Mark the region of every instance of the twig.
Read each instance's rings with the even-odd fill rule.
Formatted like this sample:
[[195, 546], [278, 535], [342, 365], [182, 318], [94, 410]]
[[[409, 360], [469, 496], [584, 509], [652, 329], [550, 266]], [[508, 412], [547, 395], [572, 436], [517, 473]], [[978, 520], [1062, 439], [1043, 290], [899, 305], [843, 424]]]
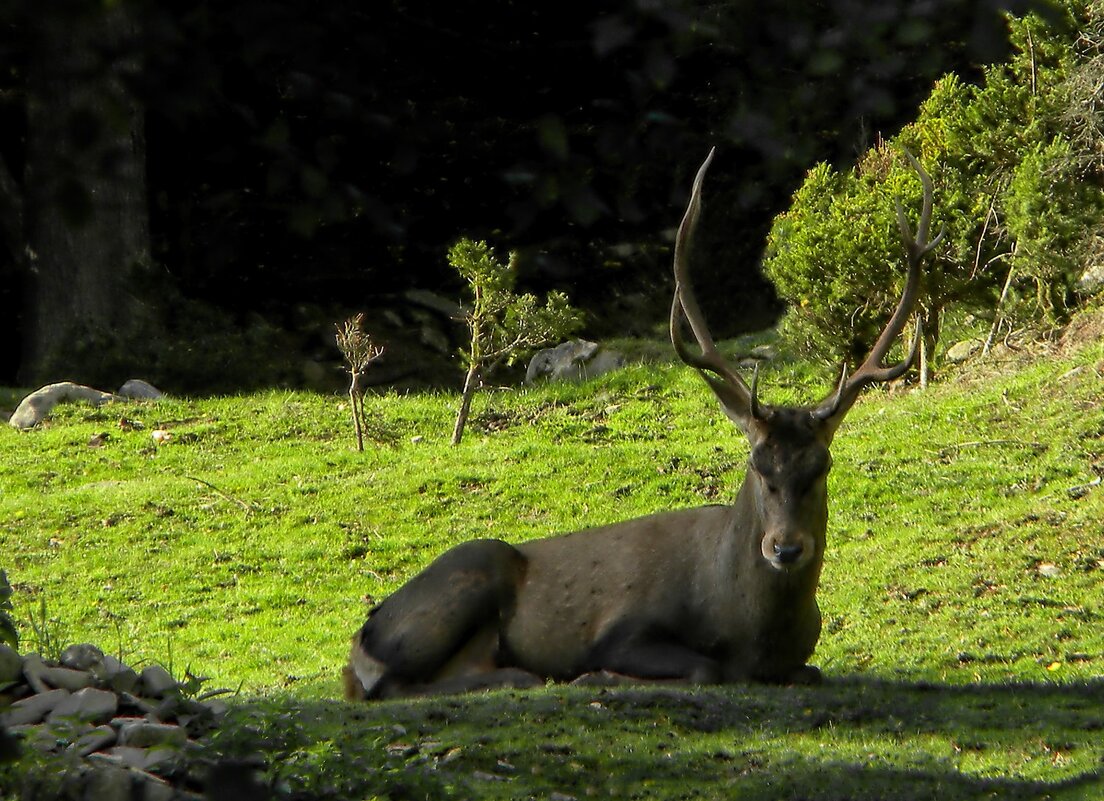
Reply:
[[1098, 477], [1088, 483], [1072, 487], [1067, 489], [1067, 493], [1071, 498], [1076, 499], [1080, 498], [1087, 494], [1089, 490], [1102, 484], [1102, 477]]
[[253, 504], [248, 503], [226, 493], [208, 481], [192, 476], [183, 476], [207, 487], [218, 496], [225, 500], [236, 504], [248, 513], [253, 513], [259, 511], [259, 508]]
[[[998, 328], [1002, 321], [1002, 309], [1011, 285], [1016, 262], [1012, 262], [1010, 267], [1000, 295], [996, 305], [994, 320], [988, 336], [983, 347], [983, 356], [987, 356], [990, 350]], [[999, 257], [995, 257], [989, 262], [991, 263]]]
[[944, 447], [938, 450], [929, 450], [928, 452], [936, 455], [942, 457], [956, 451], [972, 448], [990, 446], [1017, 446], [1030, 448], [1034, 450], [1041, 450], [1046, 448], [1045, 444], [1039, 442], [1008, 439], [1000, 439], [996, 440], [973, 441], [953, 444]]

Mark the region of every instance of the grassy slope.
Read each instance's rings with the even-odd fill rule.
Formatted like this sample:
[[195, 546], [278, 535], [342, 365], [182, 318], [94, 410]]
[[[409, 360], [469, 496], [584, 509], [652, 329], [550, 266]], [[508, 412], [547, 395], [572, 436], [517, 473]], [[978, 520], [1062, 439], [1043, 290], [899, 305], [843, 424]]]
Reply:
[[[638, 367], [588, 385], [504, 393], [477, 401], [477, 426], [459, 449], [448, 447], [453, 397], [379, 397], [368, 402], [376, 442], [363, 454], [352, 451], [347, 411], [338, 399], [291, 393], [105, 408], [67, 407], [38, 431], [0, 430], [0, 561], [16, 587], [17, 614], [25, 621], [46, 611], [45, 631], [57, 641], [90, 640], [134, 663], [152, 659], [212, 676], [214, 685], [244, 685], [239, 724], [221, 735], [226, 751], [263, 747], [282, 756], [274, 770], [293, 788], [337, 788], [341, 797], [361, 797], [371, 789], [415, 797], [472, 792], [493, 798], [619, 792], [636, 797], [724, 797], [737, 787], [750, 798], [807, 797], [1082, 797], [1082, 779], [1101, 769], [1104, 659], [1104, 487], [1069, 493], [1104, 473], [1104, 347], [1093, 345], [1079, 352], [891, 398], [872, 392], [851, 414], [835, 445], [829, 549], [820, 597], [826, 625], [815, 659], [831, 679], [819, 689], [726, 688], [691, 692], [558, 689], [542, 693], [359, 707], [332, 702], [348, 638], [364, 616], [366, 599], [380, 599], [448, 545], [488, 534], [514, 541], [673, 507], [729, 499], [741, 480], [745, 447], [693, 373], [682, 368]], [[762, 376], [768, 402], [801, 402], [825, 388], [792, 364]], [[156, 448], [148, 432], [160, 426], [175, 439]], [[123, 415], [146, 425], [143, 430], [120, 430]], [[111, 433], [104, 448], [86, 444], [103, 430]], [[23, 645], [34, 648], [37, 635], [27, 625]]]

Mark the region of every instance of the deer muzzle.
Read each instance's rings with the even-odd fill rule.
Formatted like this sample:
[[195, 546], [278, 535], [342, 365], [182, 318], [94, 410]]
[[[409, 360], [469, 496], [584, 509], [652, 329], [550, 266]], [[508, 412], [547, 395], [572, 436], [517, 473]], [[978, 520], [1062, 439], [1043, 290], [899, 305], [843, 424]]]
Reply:
[[765, 535], [761, 542], [761, 548], [762, 556], [774, 569], [787, 572], [797, 570], [807, 564], [814, 558], [816, 548], [814, 538], [804, 532], [784, 532]]

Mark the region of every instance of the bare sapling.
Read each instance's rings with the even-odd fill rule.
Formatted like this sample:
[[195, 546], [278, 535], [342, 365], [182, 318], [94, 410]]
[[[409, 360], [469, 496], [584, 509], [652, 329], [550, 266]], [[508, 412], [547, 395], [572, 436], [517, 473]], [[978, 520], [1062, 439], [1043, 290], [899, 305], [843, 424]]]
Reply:
[[370, 364], [380, 357], [384, 351], [383, 347], [374, 343], [371, 337], [363, 328], [364, 313], [359, 313], [337, 325], [336, 342], [346, 361], [346, 369], [350, 376], [349, 396], [355, 434], [357, 451], [363, 451], [363, 433], [365, 425], [363, 403], [364, 388], [362, 380]]

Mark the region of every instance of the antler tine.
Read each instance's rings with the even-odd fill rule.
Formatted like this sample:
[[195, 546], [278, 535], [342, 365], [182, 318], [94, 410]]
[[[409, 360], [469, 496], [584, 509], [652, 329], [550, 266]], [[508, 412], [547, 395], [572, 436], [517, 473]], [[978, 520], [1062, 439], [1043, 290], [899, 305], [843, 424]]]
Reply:
[[[677, 233], [674, 252], [674, 267], [675, 287], [670, 316], [670, 337], [676, 353], [683, 362], [701, 371], [708, 371], [722, 380], [723, 386], [706, 377], [709, 384], [719, 396], [734, 395], [742, 410], [758, 419], [762, 411], [756, 399], [754, 389], [749, 389], [740, 375], [718, 352], [689, 280], [689, 250], [701, 208], [701, 190], [705, 175], [717, 149], [713, 147], [696, 174], [687, 208]], [[682, 318], [688, 322], [700, 350], [700, 354], [692, 351], [684, 339], [681, 328]]]
[[861, 389], [869, 384], [893, 380], [904, 374], [915, 361], [922, 335], [919, 323], [908, 354], [900, 363], [890, 366], [882, 364], [893, 343], [902, 331], [916, 304], [919, 288], [922, 261], [942, 242], [945, 232], [942, 228], [934, 239], [928, 240], [933, 204], [933, 183], [927, 172], [910, 151], [904, 150], [905, 155], [921, 180], [923, 195], [921, 212], [915, 236], [899, 201], [895, 202], [900, 237], [905, 249], [908, 269], [905, 286], [896, 308], [865, 360], [850, 377], [844, 376], [832, 397], [817, 409], [816, 416], [826, 419], [845, 413], [853, 403]]

